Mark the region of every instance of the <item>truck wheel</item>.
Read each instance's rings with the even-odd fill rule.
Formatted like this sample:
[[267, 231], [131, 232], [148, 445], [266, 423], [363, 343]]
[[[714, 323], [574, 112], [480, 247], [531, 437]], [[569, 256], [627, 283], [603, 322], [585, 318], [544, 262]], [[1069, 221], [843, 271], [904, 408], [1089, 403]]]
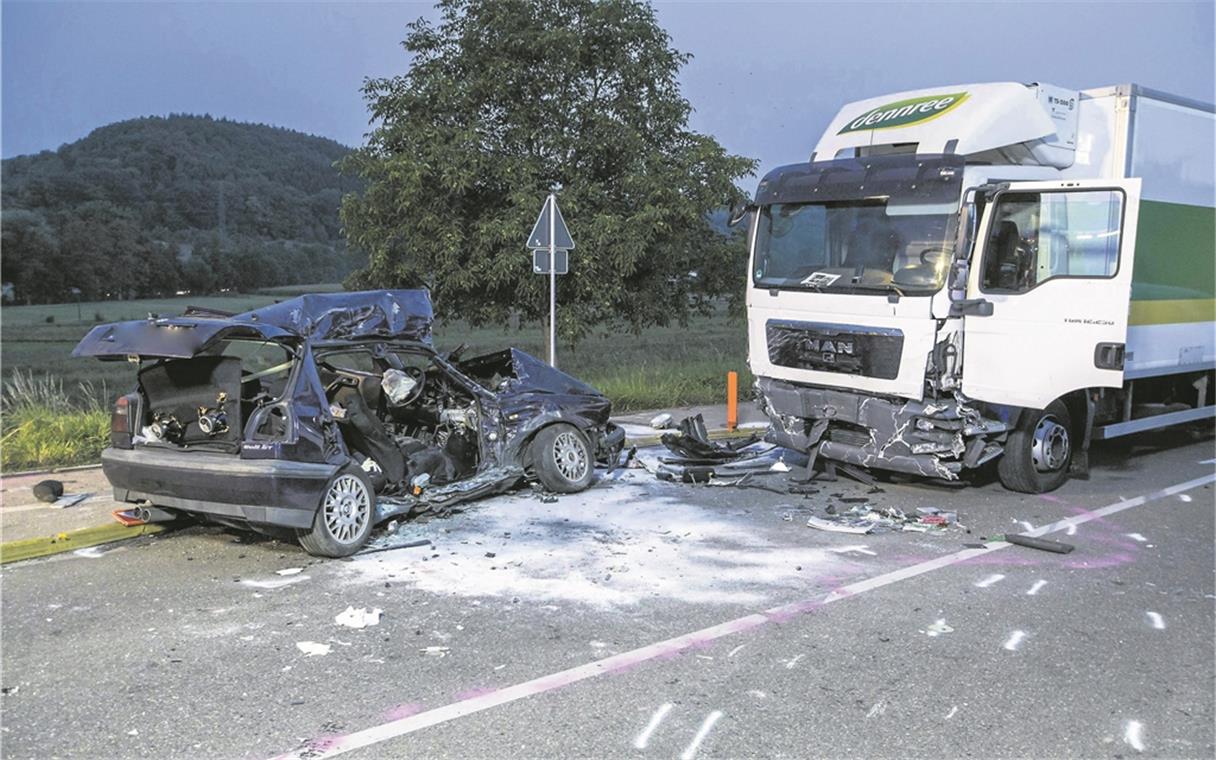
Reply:
[[327, 485], [315, 515], [312, 527], [299, 533], [299, 542], [308, 553], [317, 556], [336, 558], [348, 556], [358, 551], [366, 542], [373, 527], [375, 504], [374, 491], [368, 475], [359, 468], [349, 467], [338, 473]]
[[571, 493], [583, 490], [590, 485], [593, 475], [593, 459], [588, 439], [582, 431], [568, 424], [554, 424], [539, 431], [531, 442], [529, 452], [535, 476], [546, 489], [560, 493]]
[[1043, 411], [1031, 410], [1024, 414], [1006, 442], [1004, 454], [998, 462], [998, 472], [1001, 483], [1010, 490], [1026, 493], [1043, 493], [1055, 490], [1066, 481], [1072, 456], [1072, 422], [1066, 406], [1057, 399]]

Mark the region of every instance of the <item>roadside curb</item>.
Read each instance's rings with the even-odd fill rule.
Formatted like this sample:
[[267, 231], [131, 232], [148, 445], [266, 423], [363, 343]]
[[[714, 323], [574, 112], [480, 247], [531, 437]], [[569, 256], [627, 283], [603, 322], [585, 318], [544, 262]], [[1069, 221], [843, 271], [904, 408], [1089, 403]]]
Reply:
[[16, 540], [0, 544], [0, 565], [25, 560], [38, 558], [103, 544], [159, 533], [169, 529], [165, 524], [148, 524], [129, 527], [114, 523], [70, 531], [48, 536]]

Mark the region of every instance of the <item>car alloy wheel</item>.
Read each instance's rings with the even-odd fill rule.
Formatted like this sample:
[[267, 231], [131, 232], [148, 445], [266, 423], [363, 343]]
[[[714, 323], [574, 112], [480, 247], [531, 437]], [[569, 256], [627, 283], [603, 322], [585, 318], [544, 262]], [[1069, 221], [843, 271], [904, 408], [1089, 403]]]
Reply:
[[573, 483], [577, 482], [584, 478], [590, 465], [590, 459], [583, 440], [576, 434], [565, 430], [555, 438], [552, 448], [552, 455], [558, 472], [569, 481]]
[[348, 544], [358, 540], [371, 517], [371, 499], [365, 484], [356, 476], [344, 473], [333, 480], [327, 492], [323, 505], [323, 518], [327, 531], [338, 542]]

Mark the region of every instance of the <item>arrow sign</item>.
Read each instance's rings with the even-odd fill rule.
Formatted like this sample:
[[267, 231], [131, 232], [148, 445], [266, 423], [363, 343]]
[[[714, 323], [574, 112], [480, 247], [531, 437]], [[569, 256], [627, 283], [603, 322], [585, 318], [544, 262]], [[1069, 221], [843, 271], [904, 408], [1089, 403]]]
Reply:
[[567, 226], [557, 205], [556, 196], [550, 195], [543, 206], [538, 219], [528, 238], [527, 247], [531, 249], [545, 249], [549, 248], [570, 250], [574, 249], [575, 245]]

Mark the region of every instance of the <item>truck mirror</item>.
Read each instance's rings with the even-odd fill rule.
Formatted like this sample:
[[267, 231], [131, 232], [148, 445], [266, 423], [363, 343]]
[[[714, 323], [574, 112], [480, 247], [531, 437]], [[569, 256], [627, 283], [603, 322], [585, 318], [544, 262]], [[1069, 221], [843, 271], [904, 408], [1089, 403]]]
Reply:
[[750, 213], [757, 208], [748, 198], [738, 198], [732, 202], [729, 210], [728, 223], [728, 227], [735, 227]]

